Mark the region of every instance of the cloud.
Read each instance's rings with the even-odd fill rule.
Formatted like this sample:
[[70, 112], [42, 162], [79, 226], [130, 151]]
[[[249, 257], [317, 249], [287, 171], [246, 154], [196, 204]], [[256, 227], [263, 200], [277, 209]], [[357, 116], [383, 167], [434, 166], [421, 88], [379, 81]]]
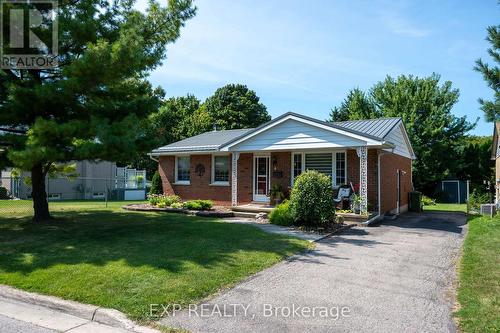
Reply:
[[418, 15], [419, 8], [415, 7], [415, 3], [408, 1], [403, 1], [396, 3], [390, 1], [382, 0], [380, 4], [381, 8], [383, 8], [379, 13], [380, 19], [387, 28], [394, 34], [414, 38], [422, 38], [431, 34], [431, 30], [418, 26], [412, 18], [422, 17]]
[[431, 31], [427, 29], [423, 29], [415, 26], [405, 18], [391, 15], [386, 15], [383, 19], [386, 26], [395, 34], [409, 37], [420, 38], [430, 35]]

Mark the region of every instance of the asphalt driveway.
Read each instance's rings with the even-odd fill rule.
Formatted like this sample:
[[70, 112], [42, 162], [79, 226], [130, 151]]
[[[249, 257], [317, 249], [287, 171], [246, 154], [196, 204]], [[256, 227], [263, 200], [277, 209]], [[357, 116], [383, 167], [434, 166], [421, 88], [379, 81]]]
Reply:
[[457, 213], [408, 213], [393, 221], [386, 221], [377, 227], [357, 228], [319, 242], [315, 250], [294, 257], [259, 273], [248, 280], [212, 299], [170, 316], [162, 321], [168, 326], [185, 328], [193, 332], [396, 332], [456, 332], [452, 316], [455, 270], [466, 228], [464, 215]]

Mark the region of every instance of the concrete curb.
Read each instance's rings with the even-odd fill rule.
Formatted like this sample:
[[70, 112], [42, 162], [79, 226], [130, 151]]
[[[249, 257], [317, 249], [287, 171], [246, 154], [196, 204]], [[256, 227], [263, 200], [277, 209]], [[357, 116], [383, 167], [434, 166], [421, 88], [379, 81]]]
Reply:
[[0, 285], [0, 296], [18, 301], [45, 307], [55, 310], [87, 320], [140, 333], [159, 333], [159, 331], [151, 328], [138, 325], [129, 319], [120, 311], [113, 309], [103, 308], [93, 305], [84, 304], [73, 301], [61, 299], [53, 296], [43, 295], [35, 293], [23, 291], [6, 285]]

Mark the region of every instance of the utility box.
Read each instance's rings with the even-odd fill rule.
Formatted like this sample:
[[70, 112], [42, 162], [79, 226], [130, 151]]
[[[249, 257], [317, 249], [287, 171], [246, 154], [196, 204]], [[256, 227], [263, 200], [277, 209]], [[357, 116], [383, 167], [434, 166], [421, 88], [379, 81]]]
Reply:
[[411, 191], [413, 192], [409, 192], [409, 208], [408, 206], [409, 211], [416, 212], [421, 212], [422, 210], [422, 205], [421, 198], [422, 200], [422, 195], [421, 193], [416, 191]]
[[482, 215], [493, 217], [496, 213], [496, 205], [494, 204], [481, 204], [480, 209], [481, 216]]

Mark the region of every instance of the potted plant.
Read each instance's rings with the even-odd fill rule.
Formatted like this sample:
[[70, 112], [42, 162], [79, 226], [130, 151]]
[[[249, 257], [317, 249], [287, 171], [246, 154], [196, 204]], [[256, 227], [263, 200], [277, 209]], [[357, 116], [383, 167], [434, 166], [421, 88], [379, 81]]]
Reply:
[[283, 200], [284, 200], [285, 196], [282, 185], [280, 184], [275, 184], [271, 187], [270, 192], [270, 198], [271, 204], [276, 205], [280, 204]]
[[361, 195], [354, 193], [351, 197], [351, 209], [354, 213], [359, 214], [361, 214], [360, 213]]

